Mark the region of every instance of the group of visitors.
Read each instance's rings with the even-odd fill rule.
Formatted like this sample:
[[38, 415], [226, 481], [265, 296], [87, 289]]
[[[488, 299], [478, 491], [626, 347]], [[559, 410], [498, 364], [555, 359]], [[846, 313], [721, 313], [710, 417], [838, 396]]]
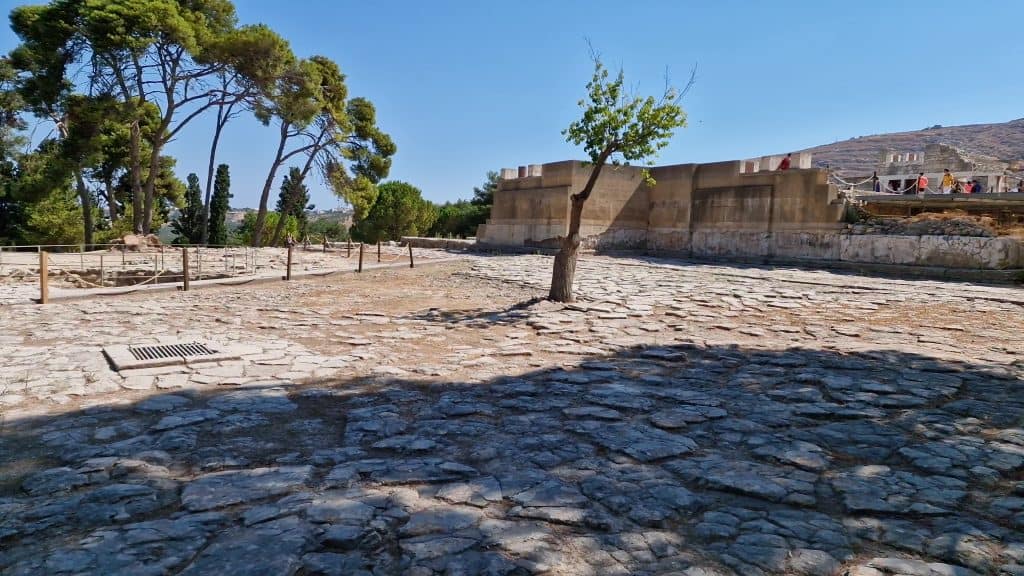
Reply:
[[[980, 194], [986, 192], [985, 185], [977, 179], [958, 179], [948, 169], [944, 169], [942, 178], [938, 192], [942, 194]], [[929, 187], [930, 182], [925, 173], [921, 172], [915, 182], [902, 190], [888, 189], [893, 192], [908, 194], [924, 194], [932, 191]], [[875, 193], [882, 193], [882, 183], [876, 171], [871, 177], [872, 189]], [[1012, 189], [1005, 188], [1001, 191], [1007, 192], [1024, 193], [1024, 179], [1020, 179], [1016, 187]]]
[[[961, 180], [953, 176], [949, 169], [944, 169], [941, 185], [941, 194], [979, 194], [984, 192], [984, 186], [977, 180]], [[927, 178], [923, 173], [919, 176], [918, 187], [919, 193], [927, 189]], [[925, 179], [922, 187], [921, 179]]]
[[[978, 179], [958, 179], [948, 169], [944, 169], [939, 191], [943, 194], [980, 194], [985, 192], [985, 187]], [[903, 193], [911, 193], [924, 194], [928, 192], [930, 182], [925, 173], [921, 172], [913, 186], [906, 188]], [[874, 192], [881, 192], [881, 184], [876, 172], [872, 179]], [[1020, 180], [1015, 192], [1024, 192], [1024, 180]]]

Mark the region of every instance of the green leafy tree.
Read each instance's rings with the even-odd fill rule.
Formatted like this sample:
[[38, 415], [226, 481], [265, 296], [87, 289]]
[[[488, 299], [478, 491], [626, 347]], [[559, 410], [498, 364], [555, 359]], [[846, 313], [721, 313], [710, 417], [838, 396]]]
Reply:
[[77, 194], [71, 190], [70, 186], [52, 188], [46, 196], [39, 201], [26, 207], [27, 220], [24, 232], [24, 241], [33, 244], [80, 244], [84, 242], [84, 235], [81, 223], [81, 209], [77, 199]]
[[[241, 224], [235, 233], [238, 240], [243, 244], [248, 245], [252, 245], [254, 232], [256, 228], [257, 212], [247, 212], [245, 215]], [[288, 215], [285, 220], [284, 233], [285, 237], [289, 236], [296, 237], [298, 234], [298, 225], [294, 217]], [[266, 214], [264, 222], [267, 227], [271, 226], [276, 227], [280, 214], [272, 211]]]
[[[279, 214], [283, 214], [293, 217], [297, 223], [298, 233], [297, 239], [305, 236], [308, 220], [305, 211], [313, 208], [309, 203], [309, 189], [304, 185], [302, 170], [293, 166], [283, 180], [277, 201], [276, 210]], [[279, 219], [272, 236], [271, 245], [278, 245], [281, 240], [287, 219]]]
[[[217, 81], [222, 96], [216, 106], [216, 114], [208, 164], [204, 204], [206, 215], [203, 242], [217, 243], [211, 239], [213, 223], [213, 209], [211, 195], [211, 185], [215, 196], [214, 170], [219, 142], [227, 123], [246, 110], [252, 110], [256, 105], [257, 99], [296, 61], [286, 41], [263, 24], [251, 26], [244, 26], [228, 35], [212, 49], [222, 51], [220, 58], [230, 65], [217, 73]], [[225, 234], [221, 244], [228, 240]]]
[[8, 57], [0, 57], [0, 244], [20, 241], [20, 229], [27, 219], [23, 203], [18, 195], [18, 166], [26, 140], [22, 133], [25, 126], [20, 114], [24, 106], [24, 102], [16, 88], [17, 74]]
[[[571, 204], [568, 229], [554, 260], [549, 299], [559, 302], [573, 302], [573, 281], [581, 238], [579, 234], [583, 209], [607, 163], [614, 165], [651, 158], [667, 145], [675, 129], [686, 126], [686, 116], [680, 104], [681, 99], [695, 80], [692, 72], [686, 88], [680, 91], [667, 84], [660, 98], [637, 96], [626, 91], [622, 70], [612, 78], [597, 54], [592, 51], [595, 72], [587, 85], [588, 99], [578, 101], [583, 111], [582, 117], [572, 123], [562, 132], [569, 143], [583, 146], [591, 161], [591, 172], [582, 190], [570, 196]], [[648, 185], [655, 184], [648, 171], [644, 170], [644, 177]]]
[[[154, 210], [158, 208], [156, 188], [164, 146], [196, 118], [234, 98], [217, 80], [230, 70], [248, 74], [246, 67], [258, 69], [265, 65], [264, 58], [254, 55], [257, 46], [276, 45], [281, 42], [254, 41], [236, 26], [235, 9], [229, 0], [52, 0], [47, 5], [17, 7], [11, 14], [12, 27], [22, 42], [11, 55], [30, 80], [24, 90], [40, 102], [56, 104], [75, 86], [77, 78], [88, 78], [89, 97], [115, 97], [123, 107], [123, 119], [129, 130], [129, 168], [135, 230], [148, 233], [153, 227]], [[157, 110], [157, 124], [153, 130], [144, 131], [145, 116], [149, 110]]]
[[378, 197], [378, 190], [373, 181], [363, 176], [349, 177], [344, 170], [333, 170], [328, 176], [328, 183], [337, 196], [353, 207], [353, 222], [357, 223], [365, 219]]
[[[154, 182], [155, 207], [152, 219], [153, 229], [159, 229], [168, 219], [170, 211], [173, 207], [181, 208], [185, 206], [185, 198], [186, 186], [175, 174], [176, 159], [164, 155], [160, 161], [157, 175]], [[119, 202], [125, 206], [124, 219], [133, 216], [134, 206], [130, 172], [123, 172], [115, 185], [115, 195]], [[128, 232], [135, 232], [134, 219], [131, 219], [132, 226], [128, 227]], [[148, 166], [143, 171], [144, 177], [148, 178]]]
[[428, 201], [424, 200], [419, 189], [405, 182], [391, 181], [377, 186], [378, 195], [376, 200], [365, 219], [353, 226], [353, 237], [372, 243], [383, 240], [400, 240], [402, 236], [414, 236], [426, 233], [437, 218], [436, 208]]
[[198, 176], [193, 172], [187, 175], [187, 186], [185, 196], [185, 205], [180, 211], [177, 219], [172, 223], [172, 227], [177, 236], [175, 243], [188, 245], [201, 243], [202, 234], [203, 200]]
[[312, 220], [308, 225], [307, 233], [314, 241], [321, 240], [325, 236], [330, 240], [336, 241], [347, 240], [349, 236], [347, 228], [341, 222], [337, 220], [326, 218], [320, 218]]
[[478, 205], [486, 206], [490, 207], [493, 203], [494, 194], [497, 189], [500, 178], [499, 173], [495, 171], [488, 171], [486, 176], [487, 180], [481, 187], [474, 187], [473, 194], [472, 203]]
[[228, 233], [226, 223], [226, 217], [232, 196], [230, 192], [230, 181], [229, 166], [221, 163], [217, 168], [213, 194], [210, 204], [209, 219], [208, 242], [214, 245], [225, 245], [228, 241]]
[[270, 191], [279, 167], [293, 157], [306, 157], [300, 174], [305, 178], [314, 167], [326, 181], [335, 184], [360, 176], [374, 183], [387, 176], [396, 148], [391, 138], [377, 127], [375, 109], [366, 98], [349, 98], [344, 76], [334, 62], [322, 56], [315, 56], [299, 62], [284, 74], [265, 94], [256, 108], [256, 116], [266, 125], [276, 121], [278, 132], [278, 146], [263, 188], [253, 238], [254, 245], [259, 245], [263, 238]]
[[477, 226], [486, 222], [490, 212], [490, 206], [478, 205], [466, 200], [460, 200], [454, 203], [446, 203], [437, 208], [437, 218], [427, 234], [437, 237], [459, 237], [463, 238], [475, 235]]

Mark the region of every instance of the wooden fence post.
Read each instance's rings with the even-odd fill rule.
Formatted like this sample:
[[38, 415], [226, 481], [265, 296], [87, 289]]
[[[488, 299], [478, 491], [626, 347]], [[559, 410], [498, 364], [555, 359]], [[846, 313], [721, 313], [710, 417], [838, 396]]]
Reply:
[[100, 257], [100, 262], [99, 267], [100, 265], [99, 282], [100, 286], [104, 286], [104, 255], [100, 253], [99, 259]]
[[284, 280], [289, 281], [291, 280], [291, 273], [292, 263], [293, 249], [292, 245], [289, 244], [287, 248], [287, 264], [286, 275]]
[[413, 249], [411, 242], [408, 244], [409, 252], [410, 264], [410, 268], [414, 268]]
[[183, 246], [182, 251], [182, 257], [183, 279], [183, 291], [189, 291], [189, 269], [188, 248]]
[[49, 300], [48, 285], [48, 253], [44, 251], [39, 251], [40, 295], [39, 304], [47, 304]]
[[381, 261], [381, 243], [379, 240], [377, 243], [377, 262], [380, 263]]
[[364, 243], [360, 242], [359, 247], [359, 251], [358, 272], [362, 273], [363, 267]]
[[351, 255], [351, 249], [352, 245], [350, 237], [347, 241], [347, 258], [352, 256]]

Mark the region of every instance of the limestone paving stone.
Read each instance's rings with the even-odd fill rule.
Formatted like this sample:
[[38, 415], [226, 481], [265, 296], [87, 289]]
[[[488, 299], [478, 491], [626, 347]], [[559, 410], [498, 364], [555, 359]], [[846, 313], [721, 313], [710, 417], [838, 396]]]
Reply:
[[[540, 302], [514, 307], [545, 290], [551, 261], [541, 256], [468, 256], [447, 282], [480, 288], [479, 309], [464, 315], [446, 305], [418, 312], [414, 303], [384, 310], [377, 295], [353, 308], [305, 283], [118, 298], [0, 311], [0, 402], [5, 408], [0, 455], [12, 454], [13, 476], [0, 476], [0, 574], [229, 573], [241, 566], [270, 573], [439, 574], [967, 574], [1024, 573], [1024, 431], [1024, 361], [1015, 327], [1024, 323], [1024, 299], [1007, 288], [865, 278], [823, 272], [583, 256], [578, 263], [576, 305]], [[102, 360], [101, 346], [157, 343], [163, 336], [157, 325], [177, 338], [230, 344], [239, 359], [118, 375]]]

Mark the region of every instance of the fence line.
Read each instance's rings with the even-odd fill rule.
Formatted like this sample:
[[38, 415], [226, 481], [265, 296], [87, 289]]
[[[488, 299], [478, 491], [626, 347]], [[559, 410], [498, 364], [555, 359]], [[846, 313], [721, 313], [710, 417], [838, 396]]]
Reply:
[[[267, 260], [260, 261], [260, 249], [232, 246], [210, 253], [209, 246], [155, 247], [149, 251], [109, 250], [70, 252], [51, 252], [48, 248], [64, 248], [76, 245], [40, 245], [20, 246], [22, 251], [0, 251], [0, 271], [6, 266], [14, 267], [21, 273], [10, 274], [13, 278], [23, 280], [39, 279], [39, 304], [51, 301], [50, 283], [54, 279], [62, 279], [81, 289], [123, 289], [116, 292], [90, 293], [96, 295], [111, 295], [131, 293], [144, 286], [155, 284], [177, 284], [180, 290], [190, 290], [192, 281], [216, 279], [248, 278], [247, 282], [233, 282], [238, 285], [264, 277], [273, 277], [272, 271], [284, 270], [283, 279], [290, 280], [297, 265], [308, 275], [323, 276], [346, 270], [348, 266], [337, 266], [343, 262], [350, 262], [356, 272], [363, 272], [366, 244], [360, 243], [355, 246], [358, 264], [340, 252], [327, 252], [327, 247], [299, 246], [288, 247], [284, 255], [270, 254]], [[392, 247], [385, 254], [383, 245], [378, 244], [378, 263], [391, 263], [404, 258], [403, 248], [407, 248], [410, 267], [414, 266], [412, 245], [407, 243]], [[306, 252], [330, 254], [325, 258], [316, 259]], [[25, 257], [29, 254], [38, 254], [38, 264]]]

